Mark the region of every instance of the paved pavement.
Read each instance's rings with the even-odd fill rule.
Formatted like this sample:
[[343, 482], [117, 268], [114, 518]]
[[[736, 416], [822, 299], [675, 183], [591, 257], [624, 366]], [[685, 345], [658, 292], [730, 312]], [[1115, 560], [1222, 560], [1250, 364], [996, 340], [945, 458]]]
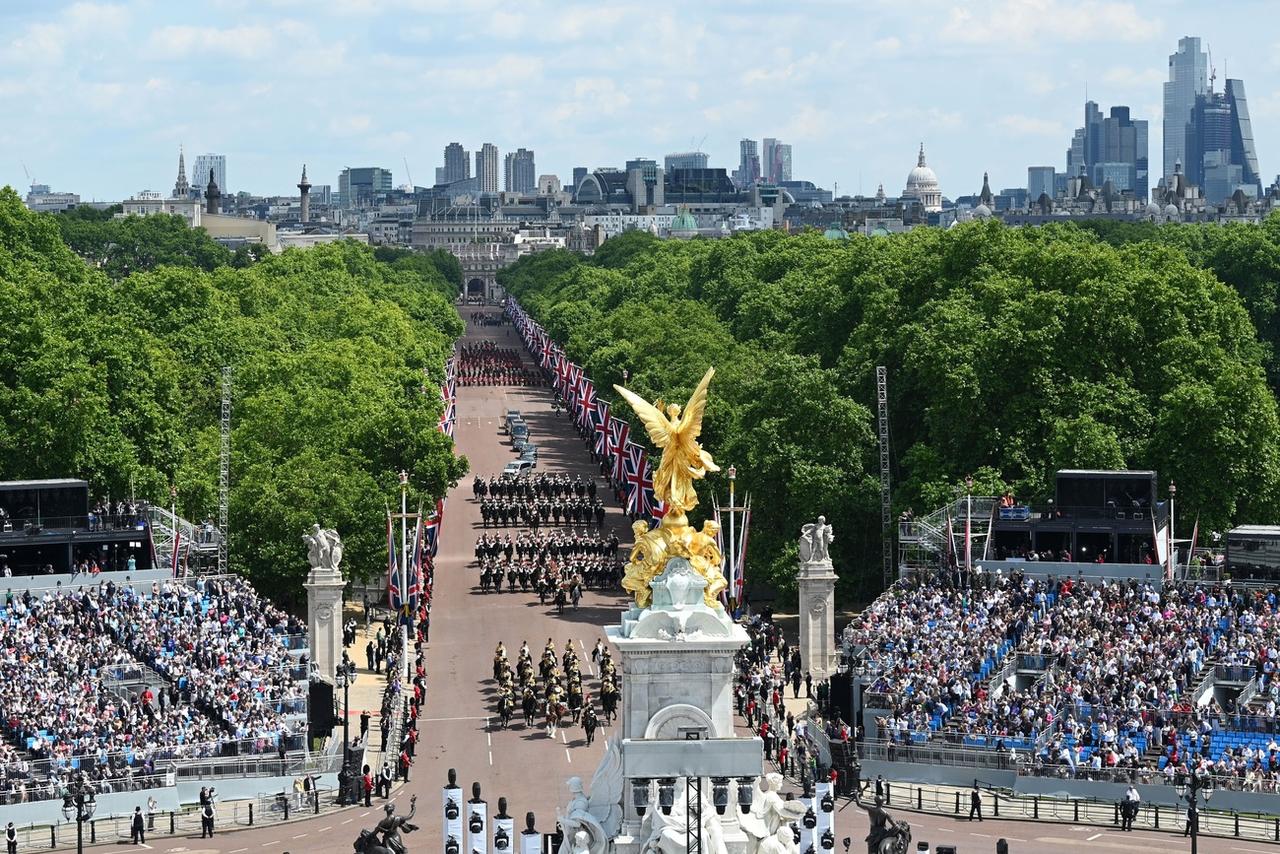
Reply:
[[[533, 593], [480, 594], [471, 561], [481, 522], [469, 478], [449, 495], [437, 564], [428, 661], [428, 697], [420, 723], [420, 740], [410, 782], [394, 793], [399, 813], [407, 812], [410, 793], [419, 795], [418, 831], [405, 838], [414, 853], [441, 851], [440, 791], [449, 768], [457, 768], [459, 782], [467, 791], [478, 780], [493, 816], [499, 796], [505, 796], [520, 828], [525, 811], [534, 811], [541, 831], [554, 829], [556, 807], [564, 802], [566, 778], [577, 774], [589, 782], [611, 728], [604, 728], [592, 748], [586, 748], [581, 729], [568, 729], [553, 743], [538, 726], [527, 730], [518, 720], [505, 732], [496, 725], [491, 667], [492, 650], [501, 639], [512, 656], [524, 640], [536, 656], [549, 637], [559, 648], [572, 639], [590, 671], [590, 649], [626, 604], [623, 596], [587, 591], [578, 610], [556, 617], [553, 606], [542, 607]], [[564, 417], [551, 414], [548, 388], [460, 387], [458, 397], [457, 445], [470, 460], [472, 473], [493, 474], [514, 457], [500, 430], [500, 416], [508, 407], [522, 410], [540, 450], [539, 469], [595, 475], [586, 449]], [[999, 821], [970, 824], [948, 818], [905, 814], [916, 840], [955, 845], [961, 853], [994, 851], [997, 837], [1007, 838], [1012, 852], [1064, 852], [1084, 850], [1155, 852], [1190, 850], [1186, 840], [1166, 834], [1116, 831], [1042, 823]], [[307, 820], [221, 833], [214, 838], [152, 836], [148, 848], [166, 854], [251, 854], [293, 851], [309, 854], [349, 854], [360, 827], [371, 826], [381, 814], [381, 802], [375, 799], [372, 809], [357, 807]], [[851, 851], [859, 851], [868, 825], [864, 814], [854, 805], [838, 813], [836, 838], [852, 837]], [[1274, 847], [1229, 840], [1202, 840], [1199, 849], [1207, 854], [1274, 854]], [[468, 323], [465, 341], [495, 340], [504, 346], [520, 347], [517, 335], [506, 327], [483, 327]], [[630, 543], [629, 527], [619, 508], [612, 506], [607, 521], [625, 545]], [[137, 851], [132, 845], [112, 845], [97, 850]], [[596, 695], [599, 682], [587, 674], [588, 691]], [[363, 644], [352, 655], [363, 666]]]

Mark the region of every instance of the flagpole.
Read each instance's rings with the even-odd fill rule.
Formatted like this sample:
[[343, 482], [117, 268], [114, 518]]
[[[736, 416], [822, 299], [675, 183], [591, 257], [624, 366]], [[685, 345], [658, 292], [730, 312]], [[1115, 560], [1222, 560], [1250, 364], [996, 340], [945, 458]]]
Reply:
[[735, 501], [736, 467], [730, 464], [727, 471], [727, 475], [729, 483], [729, 504], [728, 508], [729, 526], [729, 592], [730, 612], [736, 610], [737, 602], [737, 561], [735, 515]]
[[407, 686], [409, 677], [409, 628], [403, 618], [403, 611], [408, 595], [407, 560], [406, 544], [407, 540], [407, 501], [408, 475], [407, 471], [402, 470], [399, 475], [401, 491], [401, 538], [400, 583], [402, 612], [398, 617], [401, 622], [402, 653], [401, 657], [400, 670], [402, 685]]

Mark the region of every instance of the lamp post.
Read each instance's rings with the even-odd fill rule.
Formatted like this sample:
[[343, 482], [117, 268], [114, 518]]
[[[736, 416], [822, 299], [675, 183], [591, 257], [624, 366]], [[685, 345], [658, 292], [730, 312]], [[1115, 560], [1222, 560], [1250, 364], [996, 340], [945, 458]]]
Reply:
[[62, 813], [67, 820], [74, 820], [77, 825], [77, 854], [83, 854], [83, 824], [91, 819], [96, 809], [96, 793], [92, 785], [85, 781], [82, 774], [78, 774], [70, 783], [63, 797]]
[[335, 684], [343, 689], [343, 761], [340, 775], [341, 781], [339, 802], [344, 805], [351, 803], [349, 796], [351, 785], [350, 750], [349, 741], [349, 688], [356, 681], [357, 675], [355, 664], [350, 659], [348, 654], [344, 650], [342, 662], [337, 666], [335, 674]]
[[398, 472], [401, 492], [401, 542], [399, 574], [402, 603], [401, 613], [397, 617], [400, 623], [401, 647], [400, 675], [402, 684], [407, 685], [409, 681], [409, 634], [407, 601], [408, 589], [407, 522], [407, 492], [409, 485], [409, 474], [405, 469]]
[[1180, 798], [1186, 801], [1189, 807], [1187, 820], [1190, 826], [1191, 854], [1197, 854], [1198, 834], [1198, 803], [1200, 791], [1204, 791], [1204, 799], [1207, 803], [1213, 792], [1213, 782], [1210, 774], [1197, 769], [1193, 771], [1184, 783], [1176, 786], [1176, 791]]

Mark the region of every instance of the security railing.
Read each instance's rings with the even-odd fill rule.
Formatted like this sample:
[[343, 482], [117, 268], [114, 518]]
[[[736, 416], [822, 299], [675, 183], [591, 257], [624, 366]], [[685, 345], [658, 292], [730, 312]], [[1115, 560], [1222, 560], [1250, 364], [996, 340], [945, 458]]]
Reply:
[[[1041, 795], [1018, 795], [981, 785], [980, 777], [976, 777], [984, 814], [993, 818], [1099, 826], [1120, 826], [1120, 802], [1093, 798], [1058, 798]], [[887, 806], [894, 809], [967, 818], [970, 806], [970, 791], [952, 787], [891, 783], [886, 786]], [[1202, 806], [1199, 810], [1199, 833], [1203, 835], [1280, 842], [1280, 816], [1245, 814]], [[1157, 831], [1182, 832], [1186, 825], [1186, 808], [1142, 802], [1133, 823], [1134, 828]]]

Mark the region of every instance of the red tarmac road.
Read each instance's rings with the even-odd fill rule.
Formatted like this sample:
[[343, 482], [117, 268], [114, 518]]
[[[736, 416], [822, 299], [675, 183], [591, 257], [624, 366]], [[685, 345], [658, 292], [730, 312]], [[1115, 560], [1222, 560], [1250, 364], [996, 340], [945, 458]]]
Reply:
[[[468, 797], [472, 781], [479, 781], [492, 817], [503, 795], [520, 830], [526, 810], [536, 813], [539, 831], [553, 830], [556, 807], [564, 802], [566, 778], [579, 774], [588, 784], [612, 727], [603, 727], [593, 747], [586, 747], [581, 728], [565, 729], [553, 743], [540, 727], [525, 728], [519, 714], [508, 731], [497, 726], [490, 661], [497, 642], [503, 640], [512, 659], [524, 640], [536, 659], [549, 637], [560, 651], [568, 639], [578, 647], [588, 691], [595, 699], [599, 690], [589, 652], [606, 625], [616, 622], [626, 600], [621, 596], [587, 590], [578, 609], [556, 617], [554, 606], [542, 607], [533, 593], [479, 593], [473, 561], [474, 541], [482, 530], [478, 505], [472, 498], [471, 477], [496, 473], [515, 456], [500, 431], [501, 416], [509, 408], [522, 410], [539, 450], [539, 471], [597, 476], [585, 447], [564, 415], [552, 415], [549, 388], [459, 387], [455, 437], [459, 452], [469, 457], [472, 473], [449, 494], [437, 561], [428, 663], [428, 692], [420, 723], [420, 739], [410, 781], [394, 794], [398, 813], [407, 812], [410, 794], [419, 794], [418, 831], [405, 837], [412, 854], [441, 852], [440, 791], [452, 766]], [[1013, 853], [1093, 850], [1145, 854], [1189, 851], [1188, 841], [1174, 835], [1000, 820], [971, 824], [938, 817], [902, 814], [912, 824], [914, 840], [955, 845], [960, 853], [994, 851], [997, 837], [1006, 837]], [[372, 808], [356, 807], [302, 821], [220, 833], [213, 839], [152, 836], [149, 848], [165, 854], [301, 854], [349, 854], [360, 828], [371, 826], [381, 814], [382, 801], [375, 799]], [[838, 814], [836, 838], [853, 837], [851, 852], [859, 852], [868, 826], [865, 816], [855, 805]], [[1200, 850], [1206, 854], [1275, 854], [1276, 848], [1242, 841], [1201, 839]], [[508, 327], [480, 326], [468, 322], [464, 342], [494, 340], [498, 345], [522, 348], [516, 332]], [[615, 501], [611, 504], [606, 526], [615, 529], [625, 548], [631, 541], [628, 523]], [[108, 852], [138, 851], [132, 845], [112, 845]], [[604, 481], [597, 477], [598, 494], [612, 498]]]

